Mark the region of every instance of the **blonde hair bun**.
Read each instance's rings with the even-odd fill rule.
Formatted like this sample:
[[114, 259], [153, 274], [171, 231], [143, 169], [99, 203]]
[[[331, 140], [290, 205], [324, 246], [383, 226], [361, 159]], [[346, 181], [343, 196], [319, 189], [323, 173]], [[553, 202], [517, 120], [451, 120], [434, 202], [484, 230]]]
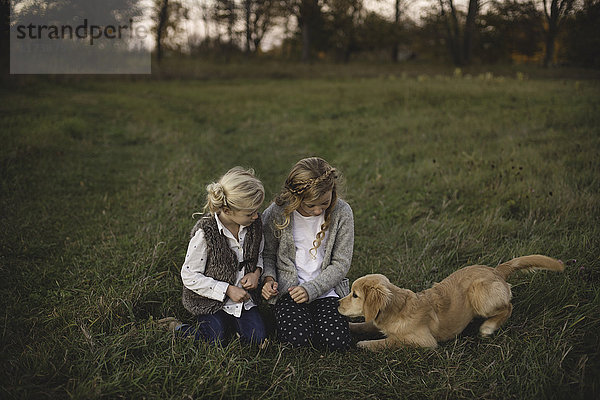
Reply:
[[253, 169], [245, 169], [239, 166], [232, 168], [226, 173], [216, 182], [211, 183], [206, 186], [207, 194], [207, 201], [204, 210], [209, 212], [215, 214], [225, 207], [235, 210], [254, 210], [258, 209], [264, 200], [264, 188], [262, 183], [255, 175]]
[[207, 204], [210, 204], [212, 206], [208, 208], [210, 208], [212, 213], [212, 209], [218, 210], [224, 207], [226, 203], [226, 197], [222, 185], [218, 182], [214, 182], [206, 185], [207, 197]]

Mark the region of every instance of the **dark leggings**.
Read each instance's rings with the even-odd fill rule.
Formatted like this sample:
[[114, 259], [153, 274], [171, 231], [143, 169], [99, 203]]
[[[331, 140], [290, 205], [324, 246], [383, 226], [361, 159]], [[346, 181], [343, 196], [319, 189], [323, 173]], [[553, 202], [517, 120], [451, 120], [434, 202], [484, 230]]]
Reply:
[[350, 347], [351, 340], [348, 320], [338, 312], [338, 298], [332, 297], [317, 299], [309, 303], [296, 304], [289, 295], [285, 295], [276, 303], [274, 311], [276, 320], [278, 340], [284, 343], [289, 343], [296, 347], [312, 345], [317, 349], [345, 350]]

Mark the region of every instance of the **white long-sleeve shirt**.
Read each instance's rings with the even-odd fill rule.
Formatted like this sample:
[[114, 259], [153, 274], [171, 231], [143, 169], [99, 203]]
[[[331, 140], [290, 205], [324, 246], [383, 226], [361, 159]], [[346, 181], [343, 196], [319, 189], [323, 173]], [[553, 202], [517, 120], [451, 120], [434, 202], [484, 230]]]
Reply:
[[[208, 250], [206, 240], [203, 229], [198, 229], [192, 238], [189, 243], [186, 257], [181, 270], [181, 275], [184, 286], [201, 296], [220, 301], [225, 300], [227, 290], [229, 283], [223, 281], [219, 281], [205, 275]], [[220, 234], [224, 235], [230, 248], [237, 256], [239, 262], [243, 261], [244, 257], [244, 242], [247, 231], [246, 227], [241, 226], [238, 234], [239, 240], [236, 240], [232, 233], [224, 226], [216, 214], [214, 214]], [[223, 310], [233, 316], [240, 317], [242, 311], [242, 307], [247, 310], [257, 305], [250, 299], [243, 303], [236, 303], [228, 298], [224, 305]], [[257, 264], [257, 268], [263, 269], [263, 262], [262, 253], [264, 245], [264, 241], [262, 237], [261, 240]], [[243, 270], [237, 272], [235, 286], [242, 287], [240, 282], [246, 272]]]
[[[329, 232], [326, 232], [320, 246], [313, 252], [317, 254], [310, 253], [317, 234], [321, 230], [321, 226], [324, 221], [324, 213], [318, 216], [310, 216], [308, 217], [302, 216], [297, 210], [292, 213], [293, 217], [293, 226], [292, 231], [296, 250], [295, 263], [298, 273], [298, 279], [300, 284], [311, 281], [318, 277], [321, 273], [324, 254]], [[339, 297], [333, 288], [327, 292], [317, 298], [334, 297]]]

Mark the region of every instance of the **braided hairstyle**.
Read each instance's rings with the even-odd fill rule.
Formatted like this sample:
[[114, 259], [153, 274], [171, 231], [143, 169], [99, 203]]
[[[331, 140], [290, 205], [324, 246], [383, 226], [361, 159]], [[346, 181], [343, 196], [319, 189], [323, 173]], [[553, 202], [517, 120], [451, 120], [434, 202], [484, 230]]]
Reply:
[[298, 209], [303, 201], [308, 202], [314, 201], [329, 191], [333, 191], [330, 206], [325, 210], [324, 221], [313, 243], [313, 247], [310, 251], [311, 255], [315, 256], [317, 248], [319, 247], [331, 222], [331, 214], [336, 205], [338, 194], [338, 182], [341, 177], [338, 171], [323, 159], [316, 157], [311, 157], [300, 160], [296, 163], [289, 174], [281, 191], [274, 200], [277, 205], [283, 208], [283, 212], [284, 220], [280, 223], [275, 221], [275, 227], [281, 231], [290, 224], [291, 218], [291, 214]]

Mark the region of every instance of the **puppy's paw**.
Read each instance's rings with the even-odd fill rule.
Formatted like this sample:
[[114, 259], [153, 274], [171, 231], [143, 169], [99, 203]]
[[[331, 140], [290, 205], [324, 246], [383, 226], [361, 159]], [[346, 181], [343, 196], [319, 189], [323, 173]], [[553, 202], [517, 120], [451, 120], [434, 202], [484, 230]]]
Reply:
[[356, 343], [357, 348], [368, 349], [370, 348], [370, 344], [368, 340], [367, 342], [366, 340], [364, 341], [360, 341]]
[[495, 331], [494, 327], [482, 325], [479, 331], [481, 336], [484, 337], [488, 337], [492, 335]]

